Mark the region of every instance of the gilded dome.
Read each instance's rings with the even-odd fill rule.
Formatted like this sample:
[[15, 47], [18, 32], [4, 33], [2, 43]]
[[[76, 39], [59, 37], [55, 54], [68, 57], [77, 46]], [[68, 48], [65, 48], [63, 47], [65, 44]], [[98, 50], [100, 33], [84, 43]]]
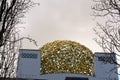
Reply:
[[92, 51], [90, 50], [86, 47], [77, 42], [68, 40], [56, 40], [56, 41], [48, 43], [44, 45], [40, 48], [41, 54], [41, 66], [40, 70], [42, 74], [55, 73], [73, 73], [78, 74], [76, 73], [80, 74], [93, 75], [93, 70], [94, 62], [93, 57], [94, 59]]

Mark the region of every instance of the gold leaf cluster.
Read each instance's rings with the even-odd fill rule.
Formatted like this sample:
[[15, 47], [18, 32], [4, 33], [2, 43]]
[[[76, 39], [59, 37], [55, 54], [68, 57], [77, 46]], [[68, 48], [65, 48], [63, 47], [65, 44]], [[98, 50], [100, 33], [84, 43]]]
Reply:
[[44, 47], [40, 48], [41, 54], [41, 66], [40, 70], [42, 74], [55, 73], [73, 73], [78, 74], [76, 73], [80, 74], [93, 75], [93, 70], [94, 62], [93, 57], [94, 59], [93, 53], [87, 48], [79, 43], [75, 42], [76, 41], [64, 40], [56, 40], [56, 41], [48, 43], [42, 46]]

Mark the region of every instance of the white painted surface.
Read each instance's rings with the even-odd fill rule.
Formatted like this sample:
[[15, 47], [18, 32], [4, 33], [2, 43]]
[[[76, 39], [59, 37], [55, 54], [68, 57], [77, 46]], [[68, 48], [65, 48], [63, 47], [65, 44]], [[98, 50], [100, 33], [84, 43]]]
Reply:
[[[40, 71], [40, 51], [38, 50], [21, 49], [19, 53], [19, 59], [18, 63], [17, 76], [15, 77], [20, 78], [35, 79], [39, 79], [54, 80], [65, 80], [66, 77], [82, 77], [89, 78], [89, 80], [114, 80], [116, 77], [116, 80], [118, 80], [118, 75], [114, 72], [117, 71], [117, 68], [112, 71], [109, 71], [112, 69], [116, 67], [116, 65], [115, 64], [111, 64], [109, 63], [105, 64], [101, 61], [98, 61], [98, 56], [108, 56], [103, 53], [95, 53], [95, 74], [94, 78], [93, 76], [90, 76], [79, 74], [63, 73], [59, 73], [53, 74], [55, 73], [49, 74], [41, 74]], [[35, 59], [29, 58], [22, 58], [22, 53], [33, 54], [37, 54], [37, 58], [36, 59], [34, 58]]]
[[[19, 58], [17, 72], [17, 77], [20, 78], [31, 78], [32, 79], [39, 78], [40, 72], [39, 68], [40, 70], [40, 61], [39, 57], [40, 55], [40, 51], [36, 50], [30, 50], [22, 49], [20, 50], [19, 51]], [[31, 54], [37, 54], [37, 58], [36, 59], [34, 58], [22, 58], [22, 54], [24, 53]]]
[[117, 65], [116, 64], [112, 64], [108, 62], [106, 63], [102, 61], [100, 61], [99, 62], [98, 57], [111, 57], [116, 60], [115, 55], [114, 53], [95, 53], [95, 72], [96, 80], [118, 80], [118, 74], [116, 74], [117, 70]]

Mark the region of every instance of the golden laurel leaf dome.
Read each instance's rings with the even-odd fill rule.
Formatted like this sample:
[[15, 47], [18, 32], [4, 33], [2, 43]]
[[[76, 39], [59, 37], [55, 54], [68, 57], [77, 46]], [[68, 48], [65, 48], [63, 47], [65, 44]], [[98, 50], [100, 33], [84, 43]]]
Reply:
[[78, 74], [76, 73], [80, 74], [93, 75], [94, 58], [92, 51], [90, 50], [86, 47], [77, 42], [68, 40], [56, 40], [56, 41], [48, 43], [44, 45], [40, 48], [41, 54], [41, 66], [40, 70], [42, 74], [55, 73], [73, 73]]

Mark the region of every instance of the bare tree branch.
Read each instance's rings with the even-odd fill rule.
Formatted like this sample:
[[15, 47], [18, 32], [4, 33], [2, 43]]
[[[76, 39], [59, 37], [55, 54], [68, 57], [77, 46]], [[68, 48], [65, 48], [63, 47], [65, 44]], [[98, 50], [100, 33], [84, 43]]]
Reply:
[[[97, 36], [95, 40], [105, 52], [116, 53], [116, 54], [118, 58], [117, 60], [120, 60], [119, 57], [120, 59], [120, 53], [119, 55], [120, 51], [120, 0], [94, 0], [92, 1], [96, 4], [92, 7], [94, 16], [99, 17], [100, 17], [106, 21], [104, 22], [106, 23], [102, 24], [98, 22], [97, 25], [99, 27], [95, 28], [94, 29], [95, 33]], [[120, 64], [115, 61], [113, 62], [118, 65], [120, 68]]]
[[35, 5], [35, 3], [30, 0], [1, 0], [0, 3], [0, 77], [15, 77], [15, 73], [16, 67], [15, 62], [16, 64], [18, 50], [21, 48], [22, 44], [21, 40], [26, 39], [32, 42], [34, 42], [35, 45], [37, 45], [35, 40], [29, 37], [20, 37], [19, 34], [19, 26], [18, 28], [17, 24], [21, 23], [21, 18], [23, 18], [25, 14], [29, 9]]

